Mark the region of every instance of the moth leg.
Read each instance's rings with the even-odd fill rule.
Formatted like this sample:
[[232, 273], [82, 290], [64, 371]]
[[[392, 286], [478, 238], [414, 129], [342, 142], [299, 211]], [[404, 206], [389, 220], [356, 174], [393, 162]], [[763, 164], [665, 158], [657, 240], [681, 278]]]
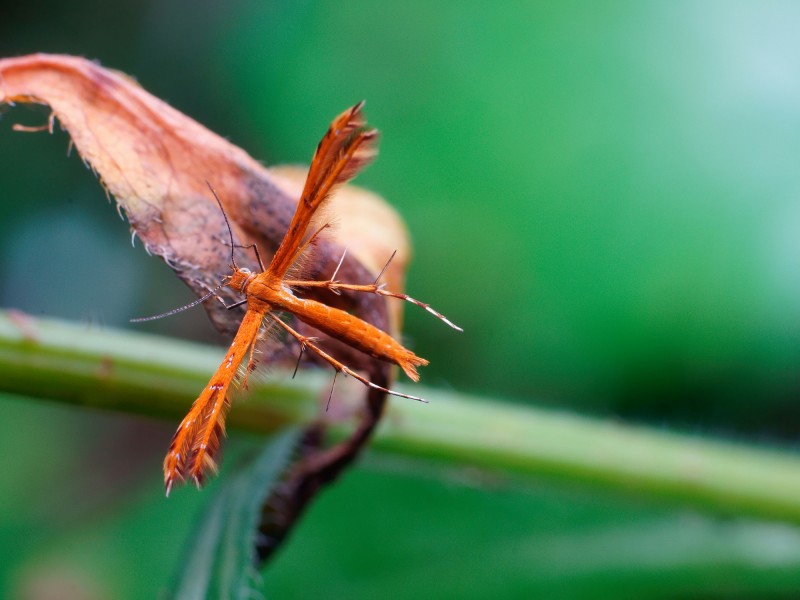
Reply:
[[383, 288], [385, 284], [374, 283], [365, 285], [341, 283], [332, 279], [322, 281], [284, 280], [285, 284], [291, 287], [307, 287], [324, 288], [336, 294], [340, 294], [342, 290], [355, 292], [370, 293], [378, 295], [400, 299], [416, 305], [422, 308], [439, 319], [452, 328], [458, 331], [463, 331], [463, 329], [455, 324], [428, 304], [417, 300], [405, 294], [392, 292]]
[[318, 346], [315, 339], [311, 337], [302, 335], [275, 315], [270, 313], [267, 316], [271, 318], [283, 328], [287, 332], [298, 340], [303, 348], [307, 348], [311, 350], [328, 363], [338, 372], [344, 373], [353, 377], [367, 386], [384, 392], [388, 394], [427, 403], [423, 398], [394, 391], [376, 384], [351, 369], [327, 353]]

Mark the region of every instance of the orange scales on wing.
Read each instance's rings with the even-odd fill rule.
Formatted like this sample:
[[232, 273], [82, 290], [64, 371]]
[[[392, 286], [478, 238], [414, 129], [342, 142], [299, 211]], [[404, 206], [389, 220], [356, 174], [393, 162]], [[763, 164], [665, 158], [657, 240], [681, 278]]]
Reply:
[[228, 391], [236, 373], [246, 356], [252, 354], [263, 319], [270, 319], [299, 341], [303, 349], [308, 348], [339, 371], [350, 375], [367, 385], [391, 394], [418, 400], [422, 399], [378, 386], [340, 362], [317, 345], [314, 339], [300, 334], [276, 315], [274, 311], [287, 311], [307, 324], [375, 358], [396, 364], [415, 382], [420, 378], [415, 367], [427, 365], [429, 361], [417, 356], [385, 332], [349, 313], [314, 300], [299, 298], [291, 291], [292, 287], [323, 287], [335, 292], [343, 290], [371, 293], [403, 299], [421, 306], [453, 327], [458, 328], [428, 306], [405, 295], [387, 291], [376, 282], [370, 285], [343, 284], [334, 280], [335, 274], [327, 281], [287, 280], [285, 275], [307, 245], [306, 236], [312, 219], [336, 186], [349, 180], [373, 159], [376, 153], [377, 130], [366, 128], [359, 103], [336, 118], [317, 147], [300, 200], [287, 232], [267, 269], [259, 274], [235, 266], [226, 285], [242, 293], [247, 300], [247, 312], [224, 360], [177, 430], [164, 463], [165, 486], [168, 495], [175, 481], [191, 479], [200, 487], [208, 471], [216, 469], [214, 460], [224, 433], [224, 419], [229, 404]]

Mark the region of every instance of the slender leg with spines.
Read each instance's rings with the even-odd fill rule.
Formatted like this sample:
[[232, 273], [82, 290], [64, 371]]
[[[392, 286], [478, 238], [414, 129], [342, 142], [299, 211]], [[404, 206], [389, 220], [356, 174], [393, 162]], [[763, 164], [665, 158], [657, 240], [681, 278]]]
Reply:
[[351, 369], [327, 353], [310, 340], [314, 339], [301, 334], [294, 329], [271, 312], [267, 316], [278, 324], [286, 331], [300, 342], [301, 346], [310, 349], [337, 370], [353, 377], [367, 386], [395, 396], [415, 400], [425, 403], [428, 401], [423, 398], [395, 391], [378, 385], [367, 379]]

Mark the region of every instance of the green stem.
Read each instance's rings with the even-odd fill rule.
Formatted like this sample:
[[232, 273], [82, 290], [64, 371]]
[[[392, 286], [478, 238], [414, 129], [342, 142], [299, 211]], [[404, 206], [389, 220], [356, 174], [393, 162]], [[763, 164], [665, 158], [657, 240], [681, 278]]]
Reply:
[[[437, 459], [453, 465], [494, 469], [529, 477], [552, 477], [709, 508], [718, 511], [800, 522], [800, 457], [793, 453], [705, 439], [462, 395], [417, 386], [415, 391], [430, 400], [429, 406], [409, 401], [393, 401], [374, 441], [375, 448], [402, 455]], [[178, 422], [224, 354], [220, 349], [136, 333], [97, 329], [57, 321], [36, 320], [18, 313], [0, 311], [0, 385], [5, 392], [98, 408], [166, 417]], [[286, 424], [308, 422], [319, 414], [319, 402], [326, 397], [331, 378], [324, 372], [305, 372], [296, 379], [274, 373], [244, 401], [236, 403], [229, 420], [232, 426], [268, 433]]]

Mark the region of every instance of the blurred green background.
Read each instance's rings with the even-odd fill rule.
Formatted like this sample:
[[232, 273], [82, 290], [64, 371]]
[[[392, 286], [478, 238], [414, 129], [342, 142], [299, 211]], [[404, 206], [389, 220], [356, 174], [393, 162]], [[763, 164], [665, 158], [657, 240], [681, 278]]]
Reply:
[[[84, 55], [134, 76], [147, 89], [269, 164], [306, 162], [330, 119], [346, 106], [366, 98], [368, 120], [382, 131], [381, 157], [357, 182], [386, 196], [408, 222], [416, 253], [407, 284], [412, 295], [430, 302], [467, 330], [458, 338], [421, 311], [407, 310], [407, 339], [431, 364], [423, 374], [426, 383], [504, 399], [769, 444], [794, 445], [800, 421], [800, 5], [792, 2], [349, 2], [106, 2], [79, 0], [8, 4], [0, 21], [0, 56], [46, 51]], [[536, 487], [372, 456], [322, 497], [265, 575], [267, 597], [413, 598], [556, 597], [794, 597], [800, 593], [800, 531], [787, 525], [714, 518], [683, 509], [541, 482]], [[0, 586], [2, 597], [155, 598], [171, 579], [189, 530], [208, 495], [187, 490], [164, 502], [157, 465], [175, 424], [94, 413], [0, 396], [4, 427], [0, 450], [6, 459], [0, 480]], [[66, 158], [67, 136], [11, 132], [12, 123], [41, 124], [46, 113], [18, 107], [0, 118], [0, 306], [85, 322], [87, 328], [128, 327], [127, 319], [169, 309], [192, 298], [166, 267], [130, 245], [127, 227], [77, 157]], [[219, 342], [200, 310], [148, 326], [159, 333]], [[235, 432], [231, 451], [257, 442]]]

